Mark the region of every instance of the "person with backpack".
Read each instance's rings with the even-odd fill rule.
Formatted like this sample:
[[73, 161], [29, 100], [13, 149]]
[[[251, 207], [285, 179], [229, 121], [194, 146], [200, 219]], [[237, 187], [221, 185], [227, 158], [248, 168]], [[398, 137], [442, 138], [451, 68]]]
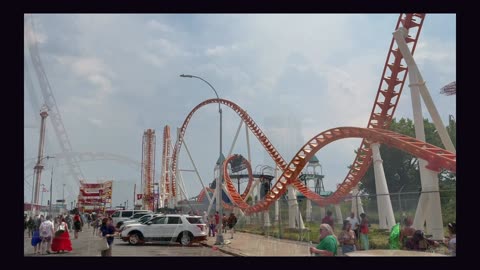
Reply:
[[48, 215], [45, 221], [42, 222], [40, 226], [40, 237], [42, 241], [40, 245], [40, 252], [42, 255], [45, 254], [45, 250], [48, 254], [52, 253], [51, 250], [51, 244], [54, 233], [54, 225], [52, 221], [51, 222], [51, 217]]

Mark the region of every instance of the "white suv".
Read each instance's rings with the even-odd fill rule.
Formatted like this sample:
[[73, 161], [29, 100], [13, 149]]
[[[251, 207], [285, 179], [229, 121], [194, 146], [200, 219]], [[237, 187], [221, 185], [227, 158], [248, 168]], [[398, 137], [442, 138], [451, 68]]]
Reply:
[[207, 234], [204, 230], [206, 226], [201, 216], [195, 216], [175, 214], [168, 214], [162, 216], [156, 217], [143, 224], [133, 224], [127, 225], [121, 233], [121, 239], [125, 242], [134, 245], [146, 242], [178, 242], [185, 246], [195, 242], [203, 241], [207, 239]]

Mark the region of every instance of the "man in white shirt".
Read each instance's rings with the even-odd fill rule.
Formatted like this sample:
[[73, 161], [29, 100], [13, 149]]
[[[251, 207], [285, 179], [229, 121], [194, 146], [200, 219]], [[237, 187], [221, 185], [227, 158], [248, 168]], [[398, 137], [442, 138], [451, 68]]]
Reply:
[[42, 255], [45, 254], [44, 250], [46, 245], [46, 253], [50, 254], [52, 252], [51, 249], [51, 243], [53, 238], [54, 232], [54, 225], [52, 221], [51, 222], [51, 218], [49, 215], [45, 218], [47, 219], [41, 223], [40, 228], [40, 237], [42, 240], [40, 250]]
[[349, 221], [351, 225], [351, 229], [355, 232], [356, 240], [358, 240], [359, 234], [359, 220], [355, 217], [355, 213], [353, 212], [352, 211], [350, 217], [348, 217], [345, 219]]

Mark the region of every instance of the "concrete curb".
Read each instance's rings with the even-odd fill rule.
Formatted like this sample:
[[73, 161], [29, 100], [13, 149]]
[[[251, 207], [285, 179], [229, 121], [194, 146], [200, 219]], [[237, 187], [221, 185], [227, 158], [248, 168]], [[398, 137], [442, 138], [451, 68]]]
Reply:
[[[219, 248], [217, 249], [223, 253], [234, 256], [235, 257], [245, 257], [246, 255], [240, 253], [236, 253], [231, 251], [225, 250], [225, 249], [221, 247], [217, 247]], [[214, 244], [213, 246], [208, 244], [209, 243], [203, 242], [200, 243], [200, 244], [206, 247], [207, 247], [213, 248]]]

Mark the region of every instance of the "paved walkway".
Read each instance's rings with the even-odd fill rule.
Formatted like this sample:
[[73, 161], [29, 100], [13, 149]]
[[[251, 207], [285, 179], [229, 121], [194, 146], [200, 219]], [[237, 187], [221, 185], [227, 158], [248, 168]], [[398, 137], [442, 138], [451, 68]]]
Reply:
[[309, 243], [280, 239], [253, 234], [240, 232], [235, 233], [232, 240], [230, 231], [224, 234], [223, 233], [225, 245], [214, 245], [217, 237], [208, 237], [207, 241], [202, 243], [214, 249], [218, 248], [221, 251], [234, 256], [303, 256], [301, 257], [309, 256]]

